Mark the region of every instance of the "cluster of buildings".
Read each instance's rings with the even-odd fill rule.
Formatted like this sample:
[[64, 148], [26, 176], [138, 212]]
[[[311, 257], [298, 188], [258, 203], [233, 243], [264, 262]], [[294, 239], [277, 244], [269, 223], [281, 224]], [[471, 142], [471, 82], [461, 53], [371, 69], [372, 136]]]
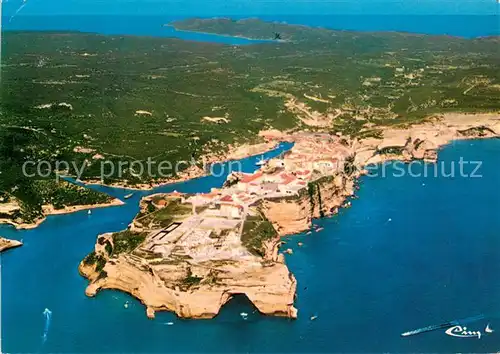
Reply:
[[[179, 226], [171, 225], [172, 230], [163, 230], [151, 239], [151, 250], [160, 251], [165, 254], [174, 251], [173, 246], [196, 247], [201, 245], [221, 248], [218, 252], [225, 248], [221, 245], [234, 245], [238, 244], [243, 225], [250, 208], [262, 199], [283, 197], [297, 195], [301, 189], [307, 188], [307, 183], [323, 176], [335, 174], [339, 169], [343, 169], [343, 162], [351, 153], [350, 148], [338, 137], [325, 134], [301, 133], [292, 136], [296, 145], [285, 156], [267, 161], [264, 166], [254, 173], [233, 173], [229, 180], [232, 182], [220, 189], [214, 188], [208, 193], [189, 195], [173, 192], [168, 197], [181, 198], [181, 203], [191, 205], [192, 209], [191, 216]], [[222, 238], [213, 236], [221, 234], [221, 230], [232, 230]], [[157, 205], [161, 207], [165, 204], [166, 200], [158, 200]], [[205, 249], [202, 253], [207, 254]]]
[[245, 210], [263, 198], [281, 197], [295, 195], [302, 189], [307, 187], [307, 183], [324, 175], [331, 175], [343, 169], [343, 164], [346, 158], [352, 153], [350, 147], [339, 137], [327, 134], [305, 133], [293, 134], [294, 147], [285, 156], [268, 161], [262, 168], [251, 174], [243, 173], [234, 173], [231, 177], [234, 182], [230, 186], [219, 189], [213, 189], [210, 193], [200, 194], [187, 198], [186, 202], [198, 207], [205, 205], [211, 205], [219, 211], [220, 216], [232, 218], [244, 218]]

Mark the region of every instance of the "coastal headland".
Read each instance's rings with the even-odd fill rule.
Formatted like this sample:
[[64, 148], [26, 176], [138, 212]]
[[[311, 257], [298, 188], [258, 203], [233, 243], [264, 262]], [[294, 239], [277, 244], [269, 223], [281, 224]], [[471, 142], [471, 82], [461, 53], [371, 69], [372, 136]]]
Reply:
[[254, 174], [232, 173], [222, 188], [213, 188], [210, 193], [186, 194], [175, 192], [167, 194], [155, 194], [142, 199], [140, 212], [125, 231], [99, 235], [95, 248], [79, 265], [80, 273], [90, 281], [85, 294], [95, 296], [100, 289], [117, 289], [128, 293], [139, 299], [146, 307], [148, 317], [153, 318], [156, 311], [169, 310], [184, 318], [211, 318], [217, 315], [221, 307], [235, 294], [244, 294], [262, 314], [297, 318], [294, 301], [297, 284], [279, 252], [282, 236], [311, 229], [312, 219], [337, 213], [339, 208], [349, 205], [348, 198], [354, 195], [357, 179], [368, 165], [392, 160], [436, 162], [439, 147], [457, 139], [491, 138], [500, 136], [500, 114], [446, 114], [431, 117], [420, 123], [409, 126], [380, 128], [376, 135], [364, 138], [353, 138], [341, 135], [308, 131], [285, 133], [274, 130], [261, 132], [261, 136], [269, 141], [294, 141], [294, 147], [282, 157], [269, 160]]
[[[164, 310], [174, 311], [179, 317], [192, 318], [211, 318], [218, 314], [220, 308], [236, 294], [245, 294], [261, 313], [296, 318], [296, 311], [293, 305], [296, 286], [296, 281], [277, 252], [280, 237], [257, 208], [241, 209], [223, 201], [216, 206], [205, 202], [204, 196], [173, 193], [148, 196], [141, 201], [141, 210], [127, 230], [100, 235], [94, 251], [85, 258], [80, 265], [80, 273], [91, 281], [85, 293], [92, 297], [101, 289], [118, 289], [129, 293], [146, 304], [148, 317], [154, 317], [155, 311]], [[244, 247], [248, 243], [252, 243], [253, 247]]]
[[96, 192], [86, 188], [71, 184], [68, 182], [62, 182], [63, 187], [58, 187], [68, 192], [68, 195], [63, 196], [52, 194], [52, 190], [46, 193], [44, 200], [40, 201], [39, 210], [32, 207], [26, 211], [27, 207], [19, 200], [12, 196], [6, 197], [9, 199], [0, 205], [0, 224], [9, 224], [18, 229], [31, 229], [36, 227], [46, 220], [47, 216], [65, 214], [97, 208], [122, 205], [123, 201], [109, 196], [105, 194]]
[[16, 240], [12, 240], [0, 237], [0, 253], [9, 249], [18, 247], [22, 246], [22, 242]]

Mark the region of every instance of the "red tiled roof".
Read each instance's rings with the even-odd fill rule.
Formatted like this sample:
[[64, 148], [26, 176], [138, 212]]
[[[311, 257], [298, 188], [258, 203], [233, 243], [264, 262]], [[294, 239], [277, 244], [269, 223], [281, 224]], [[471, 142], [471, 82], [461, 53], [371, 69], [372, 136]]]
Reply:
[[284, 173], [281, 174], [282, 183], [286, 185], [295, 180], [296, 178], [295, 176]]
[[310, 170], [305, 170], [301, 171], [297, 171], [296, 172], [295, 171], [296, 175], [300, 175], [301, 176], [306, 175], [310, 173]]
[[224, 196], [224, 197], [220, 199], [220, 201], [227, 202], [233, 202], [233, 198], [229, 195], [228, 195]]
[[249, 183], [257, 179], [262, 176], [262, 172], [257, 172], [257, 173], [250, 175], [245, 175], [240, 181], [244, 183]]
[[204, 194], [200, 194], [197, 196], [201, 198], [212, 199], [218, 195], [215, 193], [206, 193]]
[[225, 208], [226, 207], [238, 208], [240, 210], [244, 210], [244, 207], [242, 205], [238, 204], [225, 204]]

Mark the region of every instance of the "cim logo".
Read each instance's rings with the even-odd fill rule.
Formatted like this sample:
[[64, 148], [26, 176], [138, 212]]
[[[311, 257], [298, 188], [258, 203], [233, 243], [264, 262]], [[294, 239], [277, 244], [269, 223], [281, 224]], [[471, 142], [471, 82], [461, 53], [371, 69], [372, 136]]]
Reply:
[[[459, 325], [448, 328], [445, 332], [446, 334], [450, 336], [464, 338], [476, 338], [480, 339], [482, 335], [482, 331], [473, 331], [467, 330], [467, 327], [463, 327]], [[489, 323], [485, 328], [484, 333], [489, 334], [493, 332], [493, 330], [489, 327]]]

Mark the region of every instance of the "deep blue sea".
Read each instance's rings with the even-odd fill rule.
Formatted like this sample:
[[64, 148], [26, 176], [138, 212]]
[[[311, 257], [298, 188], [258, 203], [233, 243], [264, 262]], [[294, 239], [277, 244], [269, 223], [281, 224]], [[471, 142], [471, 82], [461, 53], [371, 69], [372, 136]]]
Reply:
[[[158, 313], [156, 320], [147, 320], [143, 306], [128, 295], [114, 291], [103, 291], [95, 298], [87, 298], [84, 293], [87, 281], [78, 274], [78, 263], [93, 249], [97, 234], [125, 229], [138, 210], [139, 198], [151, 192], [138, 192], [122, 206], [93, 210], [90, 216], [85, 212], [49, 217], [38, 229], [19, 231], [0, 225], [0, 235], [24, 241], [24, 247], [8, 251], [1, 256], [1, 352], [17, 353], [248, 352], [497, 352], [500, 347], [500, 195], [500, 140], [457, 141], [440, 151], [439, 159], [447, 172], [463, 158], [467, 161], [481, 161], [480, 178], [433, 176], [432, 165], [412, 164], [412, 173], [431, 171], [427, 177], [397, 177], [391, 172], [400, 172], [393, 163], [379, 167], [380, 177], [364, 176], [351, 208], [342, 210], [338, 216], [314, 221], [324, 228], [323, 232], [286, 237], [286, 248], [293, 248], [295, 254], [286, 256], [287, 263], [298, 280], [298, 320], [260, 316], [244, 298], [233, 299], [213, 321], [181, 320], [169, 313]], [[185, 39], [240, 44], [253, 43], [242, 39], [180, 32], [161, 26], [175, 19], [194, 16], [260, 17], [265, 19], [340, 29], [371, 31], [391, 30], [473, 37], [499, 34], [498, 6], [493, 0], [442, 2], [446, 12], [430, 0], [378, 3], [365, 0], [340, 2], [316, 1], [312, 12], [311, 2], [254, 0], [251, 11], [242, 5], [248, 2], [235, 0], [208, 2], [160, 0], [139, 1], [64, 0], [31, 0], [16, 14], [22, 3], [3, 0], [2, 30], [75, 30], [98, 33], [180, 37]], [[401, 332], [483, 313], [484, 319], [464, 324], [471, 330], [484, 332], [486, 324], [499, 331], [478, 339], [450, 337], [442, 330], [406, 338], [400, 336]], [[206, 177], [160, 188], [154, 191], [206, 192], [223, 184], [224, 176]], [[102, 187], [95, 188], [121, 198], [131, 191]], [[246, 172], [254, 170], [257, 157], [243, 159]], [[291, 147], [285, 144], [265, 157], [271, 157]], [[43, 312], [46, 308], [53, 312], [49, 319]], [[247, 320], [242, 319], [240, 312], [250, 313]], [[474, 167], [466, 164], [466, 172], [471, 173]], [[123, 308], [126, 301], [132, 303], [128, 309]]]

